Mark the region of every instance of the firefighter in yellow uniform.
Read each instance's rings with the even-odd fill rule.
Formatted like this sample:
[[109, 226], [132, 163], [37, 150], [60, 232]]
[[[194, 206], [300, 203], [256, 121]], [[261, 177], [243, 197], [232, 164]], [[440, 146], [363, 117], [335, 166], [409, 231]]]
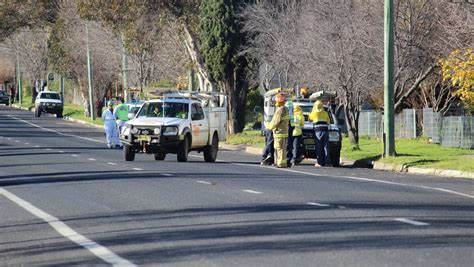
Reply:
[[317, 164], [315, 164], [316, 167], [325, 166], [330, 166], [329, 149], [329, 133], [328, 128], [330, 120], [329, 115], [324, 109], [323, 103], [319, 100], [314, 103], [312, 111], [309, 116], [309, 120], [314, 123], [315, 135], [316, 150], [317, 158]]
[[266, 128], [273, 131], [274, 143], [274, 147], [276, 154], [276, 158], [275, 163], [278, 168], [287, 168], [287, 160], [286, 156], [289, 122], [289, 116], [288, 109], [284, 106], [285, 102], [285, 98], [283, 94], [277, 94], [275, 97], [276, 106], [276, 110], [271, 122], [266, 125]]
[[292, 154], [291, 165], [293, 166], [299, 164], [302, 160], [303, 158], [301, 154], [302, 128], [303, 130], [304, 124], [304, 117], [301, 106], [297, 104], [295, 104], [293, 110], [293, 118], [292, 123], [294, 128], [292, 134], [293, 138], [293, 142], [291, 143], [289, 147], [291, 147], [293, 151]]

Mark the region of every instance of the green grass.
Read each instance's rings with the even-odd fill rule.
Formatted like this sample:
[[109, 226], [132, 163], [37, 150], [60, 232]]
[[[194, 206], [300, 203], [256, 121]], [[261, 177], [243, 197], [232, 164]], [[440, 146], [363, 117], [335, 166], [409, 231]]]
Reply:
[[411, 139], [396, 139], [396, 145], [397, 157], [381, 158], [383, 148], [383, 144], [381, 140], [377, 139], [360, 138], [360, 151], [350, 151], [347, 137], [343, 141], [343, 149], [341, 153], [342, 157], [354, 160], [360, 160], [374, 158], [383, 163], [399, 164], [403, 164], [410, 167], [417, 167], [456, 170], [474, 172], [474, 150], [451, 148], [446, 148], [436, 144], [429, 144], [427, 138]]
[[[343, 145], [341, 153], [342, 158], [354, 160], [368, 160], [372, 159], [382, 163], [401, 164], [411, 167], [431, 168], [456, 170], [474, 172], [474, 150], [451, 148], [446, 148], [436, 144], [429, 144], [427, 138], [411, 139], [396, 139], [396, 145], [397, 157], [385, 158], [381, 158], [383, 150], [383, 142], [379, 139], [374, 139], [362, 137], [359, 144], [360, 150], [351, 150], [348, 138], [343, 138]], [[260, 131], [243, 131], [245, 132], [233, 135], [227, 137], [226, 143], [234, 145], [245, 145], [262, 148], [264, 147], [264, 137], [260, 135]]]
[[264, 138], [259, 130], [251, 130], [249, 131], [245, 131], [241, 133], [233, 135], [228, 136], [226, 140], [227, 145], [228, 144], [235, 145], [245, 145], [257, 147], [262, 148], [264, 147]]
[[63, 116], [67, 116], [76, 119], [82, 120], [92, 124], [99, 125], [103, 125], [103, 122], [101, 118], [96, 118], [96, 120], [92, 121], [89, 117], [85, 117], [84, 113], [84, 109], [83, 107], [79, 105], [65, 104], [63, 114]]

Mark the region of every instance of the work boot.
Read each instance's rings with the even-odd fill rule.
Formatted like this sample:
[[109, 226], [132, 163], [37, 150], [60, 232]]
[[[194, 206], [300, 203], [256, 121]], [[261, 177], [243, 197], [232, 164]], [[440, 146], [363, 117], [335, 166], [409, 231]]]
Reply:
[[262, 159], [261, 165], [265, 165], [266, 166], [271, 165], [275, 162], [274, 161], [273, 157], [270, 156], [266, 157], [263, 161]]

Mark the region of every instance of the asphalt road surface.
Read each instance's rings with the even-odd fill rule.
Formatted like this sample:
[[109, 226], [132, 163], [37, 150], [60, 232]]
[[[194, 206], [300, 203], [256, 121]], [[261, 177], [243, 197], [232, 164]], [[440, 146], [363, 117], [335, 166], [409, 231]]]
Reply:
[[177, 163], [175, 155], [167, 155], [166, 161], [155, 161], [151, 155], [137, 155], [135, 162], [125, 162], [121, 150], [106, 149], [103, 131], [50, 117], [34, 118], [33, 113], [0, 106], [0, 265], [127, 265], [211, 266], [474, 266], [474, 180], [411, 175], [362, 169], [340, 168], [314, 168], [310, 164], [289, 169], [278, 169], [259, 166], [259, 157], [232, 151], [219, 151], [217, 163], [204, 163], [202, 154], [191, 153], [189, 163]]

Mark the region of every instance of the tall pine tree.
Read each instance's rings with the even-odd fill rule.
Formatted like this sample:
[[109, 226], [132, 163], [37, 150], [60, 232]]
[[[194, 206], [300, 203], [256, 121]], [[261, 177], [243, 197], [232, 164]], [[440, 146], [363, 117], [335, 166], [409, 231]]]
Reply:
[[201, 47], [205, 65], [211, 81], [217, 84], [228, 97], [228, 133], [233, 134], [243, 130], [245, 122], [245, 104], [248, 86], [245, 80], [246, 63], [245, 59], [238, 55], [238, 51], [245, 38], [241, 33], [239, 24], [235, 14], [238, 5], [240, 1], [224, 0], [203, 0], [201, 8], [200, 37]]

